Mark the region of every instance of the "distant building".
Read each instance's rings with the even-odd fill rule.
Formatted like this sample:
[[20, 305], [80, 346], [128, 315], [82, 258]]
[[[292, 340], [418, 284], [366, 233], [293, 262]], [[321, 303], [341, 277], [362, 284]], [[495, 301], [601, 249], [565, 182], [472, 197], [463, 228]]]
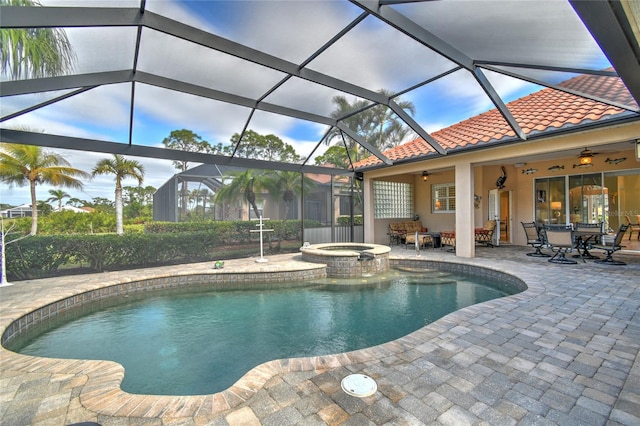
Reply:
[[80, 207], [80, 208], [73, 206], [69, 205], [65, 205], [60, 209], [54, 209], [53, 212], [64, 211], [71, 211], [77, 213], [89, 213], [94, 211], [94, 209], [90, 207]]
[[0, 211], [0, 216], [7, 218], [30, 217], [32, 216], [32, 208], [30, 204], [24, 204], [19, 206], [14, 207]]

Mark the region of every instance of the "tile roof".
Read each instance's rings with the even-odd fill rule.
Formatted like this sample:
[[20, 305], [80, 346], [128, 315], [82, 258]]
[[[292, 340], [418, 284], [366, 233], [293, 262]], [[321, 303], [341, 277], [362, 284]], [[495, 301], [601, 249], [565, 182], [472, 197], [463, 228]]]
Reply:
[[[509, 110], [526, 135], [536, 134], [547, 131], [585, 124], [625, 113], [624, 109], [550, 88], [546, 88], [506, 104]], [[477, 146], [515, 139], [516, 135], [497, 109], [493, 109], [430, 134], [442, 147], [449, 151], [469, 146]], [[638, 108], [620, 78], [589, 75], [582, 75], [564, 82], [559, 85], [607, 99], [617, 96], [616, 102]], [[420, 137], [402, 145], [382, 152], [385, 156], [394, 161], [413, 159], [435, 153], [434, 149]], [[373, 155], [354, 164], [355, 169], [382, 164], [381, 160]]]

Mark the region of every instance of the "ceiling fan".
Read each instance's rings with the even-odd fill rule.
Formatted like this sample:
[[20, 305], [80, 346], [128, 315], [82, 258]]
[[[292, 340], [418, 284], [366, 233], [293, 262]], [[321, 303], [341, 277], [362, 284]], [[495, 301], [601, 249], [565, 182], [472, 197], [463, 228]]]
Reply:
[[593, 156], [599, 154], [593, 152], [587, 148], [585, 146], [585, 149], [581, 151], [578, 158], [579, 160], [580, 165], [587, 165], [592, 163]]

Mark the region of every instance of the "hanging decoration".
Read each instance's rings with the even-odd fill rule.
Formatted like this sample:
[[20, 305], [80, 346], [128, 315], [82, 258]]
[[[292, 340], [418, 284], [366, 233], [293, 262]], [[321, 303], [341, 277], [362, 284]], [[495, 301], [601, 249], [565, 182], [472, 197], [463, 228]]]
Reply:
[[496, 184], [496, 185], [498, 189], [502, 189], [505, 187], [505, 183], [507, 179], [506, 171], [503, 165], [501, 168], [501, 176], [497, 179]]
[[615, 165], [620, 163], [626, 160], [628, 158], [624, 157], [619, 158], [613, 159], [607, 158], [605, 161], [605, 163], [607, 163], [611, 165]]

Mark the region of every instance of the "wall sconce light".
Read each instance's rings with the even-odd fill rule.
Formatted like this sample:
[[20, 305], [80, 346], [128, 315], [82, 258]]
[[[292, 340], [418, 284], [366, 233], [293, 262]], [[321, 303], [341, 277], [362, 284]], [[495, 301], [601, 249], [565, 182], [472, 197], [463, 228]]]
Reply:
[[580, 166], [581, 165], [585, 165], [590, 164], [592, 163], [593, 153], [589, 149], [585, 148], [584, 150], [580, 152], [579, 157]]
[[553, 201], [555, 202], [551, 202], [551, 209], [554, 210], [561, 210], [562, 208], [562, 202], [558, 201]]
[[427, 171], [423, 171], [422, 174], [422, 179], [425, 183], [428, 180], [429, 174]]
[[638, 161], [640, 161], [640, 139], [636, 139], [635, 149], [636, 159]]

